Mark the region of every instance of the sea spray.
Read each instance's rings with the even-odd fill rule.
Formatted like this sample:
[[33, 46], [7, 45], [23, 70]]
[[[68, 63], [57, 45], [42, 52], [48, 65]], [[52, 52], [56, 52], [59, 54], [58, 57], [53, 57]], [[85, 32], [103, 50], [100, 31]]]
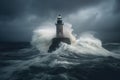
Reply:
[[[76, 37], [77, 36], [73, 35], [73, 31], [72, 26], [71, 24], [65, 23], [63, 31], [65, 37], [69, 38], [71, 41], [71, 45], [61, 42], [60, 47], [55, 51], [52, 53], [59, 53], [59, 55], [62, 54], [66, 54], [66, 51], [69, 55], [69, 53], [78, 54], [76, 55], [87, 54], [101, 56], [111, 56], [119, 58], [117, 57], [119, 56], [109, 51], [102, 47], [102, 43], [101, 40], [93, 36], [95, 35], [89, 32], [85, 32], [80, 34], [80, 38], [76, 38]], [[40, 52], [45, 53], [47, 53], [48, 50], [50, 45], [51, 45], [52, 41], [53, 38], [56, 37], [56, 30], [54, 25], [43, 25], [43, 27], [38, 29], [34, 31], [34, 36], [33, 34], [32, 40], [31, 42], [33, 46], [37, 48]]]
[[[52, 40], [52, 39], [56, 37], [56, 31], [55, 26], [48, 23], [47, 25], [40, 26], [43, 28], [38, 28], [35, 30], [34, 30], [32, 39], [31, 44], [39, 50], [43, 52], [47, 52], [49, 48], [50, 44], [51, 46]], [[71, 24], [65, 23], [64, 27], [62, 28], [64, 28], [63, 31], [64, 37], [70, 38], [71, 43], [74, 44], [76, 43], [76, 39], [74, 35], [72, 34], [73, 30]]]

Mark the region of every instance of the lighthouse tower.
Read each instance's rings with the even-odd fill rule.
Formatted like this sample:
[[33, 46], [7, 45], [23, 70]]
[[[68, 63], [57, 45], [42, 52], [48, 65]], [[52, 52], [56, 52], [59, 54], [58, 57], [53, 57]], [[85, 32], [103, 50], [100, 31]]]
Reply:
[[58, 15], [57, 19], [56, 28], [56, 36], [57, 38], [61, 38], [64, 37], [63, 32], [63, 25], [65, 24], [63, 24], [61, 15]]
[[58, 15], [57, 19], [56, 28], [56, 38], [55, 36], [52, 40], [52, 42], [49, 48], [48, 52], [50, 52], [54, 51], [58, 48], [61, 46], [59, 44], [62, 42], [66, 43], [70, 45], [71, 43], [70, 39], [64, 36], [63, 31], [63, 25], [65, 24], [63, 24], [61, 15]]

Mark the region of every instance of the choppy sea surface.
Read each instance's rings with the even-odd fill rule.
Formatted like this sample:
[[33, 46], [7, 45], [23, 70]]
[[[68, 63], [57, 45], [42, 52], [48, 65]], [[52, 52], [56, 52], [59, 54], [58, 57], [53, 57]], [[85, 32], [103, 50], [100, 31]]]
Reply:
[[[24, 43], [11, 44], [13, 43], [7, 45], [3, 46], [4, 45], [0, 46], [0, 80], [120, 80], [120, 60], [119, 56], [120, 52], [120, 43], [107, 43], [102, 45], [102, 47], [106, 50], [107, 55], [106, 56], [105, 51], [102, 51], [103, 49], [98, 50], [93, 52], [94, 48], [88, 49], [87, 48], [88, 51], [86, 53], [86, 48], [88, 47], [83, 46], [79, 48], [83, 50], [76, 51], [76, 49], [66, 44], [62, 44], [62, 45], [57, 51], [50, 53], [44, 53], [33, 47]], [[85, 47], [85, 51], [84, 52], [84, 48], [82, 47]], [[15, 46], [13, 47], [11, 49], [11, 46]], [[95, 55], [97, 54], [102, 54], [100, 55]], [[98, 47], [94, 45], [94, 47]], [[7, 48], [4, 47], [8, 46], [7, 47]], [[90, 54], [93, 53], [95, 54]], [[111, 54], [112, 52], [112, 56]]]

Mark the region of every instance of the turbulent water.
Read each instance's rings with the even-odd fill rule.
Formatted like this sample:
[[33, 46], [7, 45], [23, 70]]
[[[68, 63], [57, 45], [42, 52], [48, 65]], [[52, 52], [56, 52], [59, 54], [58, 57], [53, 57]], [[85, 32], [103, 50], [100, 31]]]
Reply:
[[55, 37], [55, 29], [46, 28], [40, 29], [35, 30], [34, 33], [33, 38], [31, 42], [32, 46], [31, 48], [26, 48], [14, 51], [8, 52], [2, 52], [0, 53], [1, 57], [0, 62], [0, 80], [120, 80], [120, 75], [119, 77], [120, 71], [120, 44], [118, 43], [112, 43], [102, 44], [101, 40], [98, 39], [94, 37], [95, 36], [89, 33], [85, 33], [81, 34], [79, 38], [77, 38], [73, 35], [72, 31], [71, 26], [67, 24], [67, 28], [65, 25], [64, 30], [65, 37], [71, 38], [70, 39], [72, 43], [73, 44], [69, 45], [65, 43], [61, 43], [59, 48], [55, 51], [51, 53], [47, 52], [51, 43], [51, 39]]

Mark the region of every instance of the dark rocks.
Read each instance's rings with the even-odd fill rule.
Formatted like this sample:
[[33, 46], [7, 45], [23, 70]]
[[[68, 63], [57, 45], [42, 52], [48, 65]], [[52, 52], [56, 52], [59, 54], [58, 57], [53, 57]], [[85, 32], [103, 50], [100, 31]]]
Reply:
[[55, 51], [58, 47], [59, 49], [59, 44], [62, 42], [69, 44], [71, 44], [71, 42], [69, 38], [53, 38], [52, 41], [52, 43], [50, 47], [49, 48], [48, 52], [50, 52]]

